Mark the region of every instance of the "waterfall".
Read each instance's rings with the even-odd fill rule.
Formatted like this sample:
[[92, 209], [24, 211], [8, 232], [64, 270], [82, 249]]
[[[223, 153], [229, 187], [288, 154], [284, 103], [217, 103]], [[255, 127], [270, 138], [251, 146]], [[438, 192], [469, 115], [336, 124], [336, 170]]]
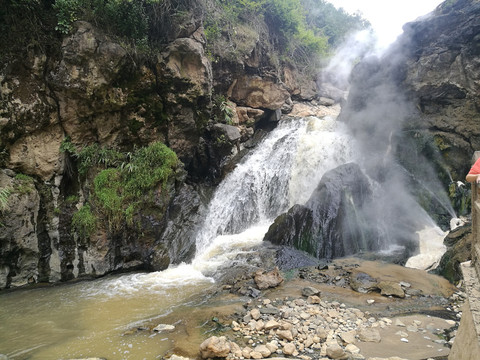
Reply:
[[163, 271], [158, 272], [124, 275], [118, 278], [83, 285], [82, 297], [89, 298], [101, 296], [106, 298], [138, 296], [139, 293], [163, 295], [172, 288], [179, 290], [185, 286], [190, 287], [202, 284], [206, 287], [214, 281], [212, 278], [220, 267], [229, 265], [239, 254], [252, 251], [251, 249], [262, 242], [264, 235], [275, 218], [294, 204], [303, 204], [311, 195], [324, 173], [344, 163], [354, 160], [353, 139], [347, 134], [344, 123], [336, 122], [334, 118], [320, 118], [314, 117], [300, 118], [284, 117], [276, 128], [267, 135], [219, 185], [209, 204], [205, 218], [196, 238], [197, 251], [192, 263], [173, 265]]
[[269, 226], [277, 216], [295, 204], [302, 204], [306, 202], [325, 172], [353, 159], [353, 141], [346, 132], [343, 124], [336, 122], [332, 117], [319, 118], [315, 117], [299, 118], [287, 117], [270, 133], [265, 138], [222, 182], [217, 189], [210, 203], [205, 219], [197, 237], [197, 253], [193, 263], [212, 261], [212, 257], [221, 256], [225, 257], [236, 242], [243, 245], [247, 238], [252, 243], [260, 242]]

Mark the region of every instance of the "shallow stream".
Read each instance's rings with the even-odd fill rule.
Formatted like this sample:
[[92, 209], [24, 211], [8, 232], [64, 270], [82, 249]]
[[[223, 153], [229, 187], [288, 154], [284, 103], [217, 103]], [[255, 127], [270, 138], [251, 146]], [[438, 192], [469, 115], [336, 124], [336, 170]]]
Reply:
[[[255, 245], [259, 244], [273, 219], [295, 203], [303, 203], [311, 194], [323, 173], [352, 159], [352, 150], [348, 136], [332, 118], [321, 119], [312, 117], [307, 119], [292, 119], [282, 122], [220, 185], [210, 205], [204, 224], [199, 232], [197, 242], [197, 255], [191, 264], [183, 264], [157, 273], [120, 275], [97, 280], [51, 287], [22, 290], [0, 294], [0, 354], [5, 354], [11, 359], [63, 359], [95, 356], [110, 359], [154, 359], [163, 355], [174, 346], [171, 336], [144, 331], [122, 335], [139, 326], [153, 325], [168, 321], [168, 313], [184, 311], [189, 327], [198, 326], [192, 312], [207, 300], [206, 294], [211, 293], [216, 286], [212, 277], [218, 268], [230, 262], [240, 253], [248, 252]], [[195, 336], [199, 332], [186, 330], [185, 336]]]
[[[225, 179], [217, 189], [197, 238], [197, 254], [191, 264], [182, 264], [160, 272], [111, 276], [96, 280], [56, 286], [0, 293], [0, 354], [6, 354], [9, 359], [64, 359], [94, 357], [103, 357], [109, 360], [130, 359], [153, 359], [161, 357], [175, 346], [175, 336], [182, 336], [183, 340], [198, 337], [201, 332], [194, 330], [202, 326], [197, 310], [209, 300], [208, 296], [216, 287], [213, 277], [219, 268], [228, 266], [238, 255], [247, 253], [260, 242], [274, 218], [294, 204], [304, 204], [325, 172], [354, 159], [353, 141], [333, 118], [320, 119], [313, 117], [304, 119], [291, 119], [281, 122]], [[175, 331], [174, 335], [144, 331], [131, 331], [137, 328], [172, 322], [183, 331]], [[185, 321], [172, 320], [168, 315], [183, 313]]]

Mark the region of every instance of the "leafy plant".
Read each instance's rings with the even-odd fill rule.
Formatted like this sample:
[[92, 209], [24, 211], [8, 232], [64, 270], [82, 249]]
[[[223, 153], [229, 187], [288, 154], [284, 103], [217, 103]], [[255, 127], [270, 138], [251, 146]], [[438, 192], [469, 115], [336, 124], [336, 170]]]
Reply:
[[94, 190], [95, 198], [104, 214], [108, 218], [110, 230], [117, 230], [122, 227], [123, 222], [126, 221], [130, 226], [133, 222], [133, 216], [142, 200], [147, 196], [159, 185], [164, 189], [168, 180], [178, 163], [177, 155], [164, 144], [160, 142], [156, 142], [147, 147], [141, 148], [132, 153], [122, 154], [125, 160], [122, 164], [102, 170], [94, 179]]
[[234, 114], [234, 110], [231, 104], [225, 96], [221, 95], [217, 95], [214, 99], [214, 110], [216, 121], [223, 122], [224, 122], [231, 125]]
[[60, 147], [60, 151], [66, 153], [73, 155], [77, 155], [78, 152], [76, 146], [71, 142], [71, 138], [68, 136], [66, 136], [62, 141]]
[[68, 34], [70, 32], [72, 23], [77, 20], [80, 10], [81, 5], [79, 0], [56, 0], [54, 4], [53, 3], [53, 8], [56, 12], [58, 21], [55, 30], [56, 30], [64, 34]]
[[81, 239], [89, 239], [96, 229], [96, 218], [91, 211], [90, 204], [85, 204], [73, 215], [72, 220], [72, 226], [75, 231]]
[[78, 160], [78, 170], [80, 175], [84, 176], [92, 166], [97, 166], [110, 167], [119, 165], [124, 161], [125, 155], [115, 149], [103, 147], [101, 147], [97, 144], [94, 144], [86, 146], [79, 151], [71, 141], [69, 137], [67, 137], [61, 142], [60, 151], [67, 153]]
[[220, 110], [223, 115], [224, 119], [225, 120], [227, 124], [231, 124], [234, 113], [232, 108], [229, 104], [228, 101], [224, 101], [220, 103]]
[[8, 203], [9, 197], [11, 193], [11, 189], [9, 187], [5, 187], [0, 189], [0, 213], [3, 213], [9, 209]]

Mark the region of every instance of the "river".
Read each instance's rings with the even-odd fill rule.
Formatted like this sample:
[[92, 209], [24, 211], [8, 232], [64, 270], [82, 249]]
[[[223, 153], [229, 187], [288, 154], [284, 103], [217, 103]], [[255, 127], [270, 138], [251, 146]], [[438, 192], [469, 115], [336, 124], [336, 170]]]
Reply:
[[168, 315], [174, 312], [188, 313], [188, 326], [197, 326], [191, 310], [202, 306], [216, 285], [213, 277], [218, 268], [227, 264], [239, 254], [251, 251], [252, 247], [259, 244], [275, 217], [296, 203], [304, 203], [308, 198], [325, 172], [343, 163], [354, 160], [353, 142], [341, 124], [329, 117], [323, 118], [285, 119], [227, 176], [217, 189], [197, 238], [197, 253], [192, 263], [179, 265], [160, 272], [110, 276], [100, 279], [56, 286], [24, 289], [0, 294], [0, 354], [5, 354], [11, 359], [63, 359], [98, 356], [110, 359], [151, 359], [160, 357], [171, 349], [175, 340], [171, 336], [144, 331], [123, 335], [130, 330], [139, 326], [153, 325], [168, 321]]

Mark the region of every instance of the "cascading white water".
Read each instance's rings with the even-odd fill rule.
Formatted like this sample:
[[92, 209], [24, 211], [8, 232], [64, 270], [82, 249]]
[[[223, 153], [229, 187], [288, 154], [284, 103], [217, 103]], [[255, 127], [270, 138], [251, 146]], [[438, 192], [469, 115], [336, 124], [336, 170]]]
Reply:
[[[206, 217], [197, 239], [197, 253], [192, 265], [197, 266], [207, 260], [211, 262], [215, 254], [225, 256], [228, 252], [228, 246], [235, 252], [235, 240], [250, 239], [250, 244], [259, 243], [269, 226], [277, 216], [295, 204], [302, 204], [306, 202], [325, 172], [353, 159], [353, 141], [343, 128], [343, 124], [330, 117], [322, 118], [310, 117], [305, 118], [286, 119], [262, 141], [252, 153], [229, 174], [219, 186], [209, 206]], [[218, 243], [222, 250], [215, 250]]]
[[164, 288], [180, 285], [189, 285], [200, 282], [204, 283], [214, 281], [211, 277], [219, 267], [226, 264], [240, 253], [245, 252], [262, 241], [264, 235], [275, 218], [294, 204], [303, 204], [310, 196], [325, 172], [349, 161], [354, 161], [354, 141], [347, 133], [344, 125], [331, 117], [322, 118], [310, 117], [306, 118], [286, 118], [271, 132], [257, 146], [219, 185], [210, 203], [202, 226], [198, 233], [196, 245], [197, 249], [196, 256], [190, 264], [175, 265], [161, 272], [127, 275], [109, 282], [103, 282], [102, 287], [94, 286], [85, 288], [85, 296], [98, 295], [117, 296], [121, 294], [134, 294], [140, 290], [155, 293], [162, 292]]

